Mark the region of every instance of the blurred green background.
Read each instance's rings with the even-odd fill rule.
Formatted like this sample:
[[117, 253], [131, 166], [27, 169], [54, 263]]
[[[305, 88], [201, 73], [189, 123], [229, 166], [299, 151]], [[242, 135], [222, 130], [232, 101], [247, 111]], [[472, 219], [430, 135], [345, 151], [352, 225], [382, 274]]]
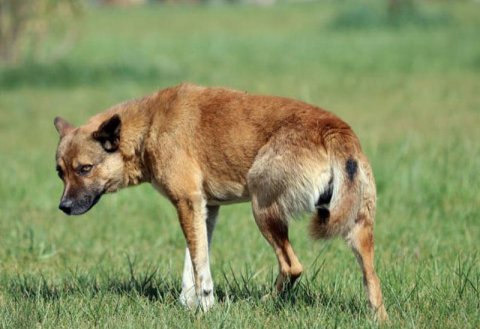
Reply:
[[[147, 184], [107, 196], [86, 215], [69, 219], [56, 209], [63, 187], [55, 172], [54, 156], [58, 137], [52, 119], [58, 114], [78, 125], [113, 104], [185, 81], [297, 98], [329, 109], [350, 123], [359, 136], [374, 169], [379, 194], [376, 230], [376, 262], [392, 327], [478, 328], [480, 324], [479, 206], [480, 132], [480, 3], [473, 1], [375, 1], [249, 2], [237, 1], [117, 3], [49, 0], [39, 2], [0, 0], [0, 287], [0, 327], [197, 327], [201, 328], [306, 327], [374, 327], [363, 291], [360, 272], [353, 256], [341, 240], [313, 243], [307, 236], [307, 220], [293, 221], [290, 238], [307, 272], [292, 293], [264, 303], [260, 298], [270, 291], [277, 270], [274, 254], [257, 229], [248, 204], [222, 207], [212, 250], [212, 268], [218, 305], [206, 315], [187, 312], [178, 304], [184, 243], [174, 209]], [[17, 23], [17, 38], [11, 37]]]

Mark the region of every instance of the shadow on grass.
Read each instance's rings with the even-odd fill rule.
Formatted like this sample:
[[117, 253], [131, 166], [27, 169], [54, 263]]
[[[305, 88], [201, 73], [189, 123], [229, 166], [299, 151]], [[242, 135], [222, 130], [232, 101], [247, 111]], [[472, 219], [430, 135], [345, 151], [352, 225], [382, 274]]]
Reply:
[[158, 270], [154, 270], [138, 274], [132, 273], [128, 276], [123, 273], [102, 272], [94, 274], [79, 274], [76, 272], [70, 272], [67, 276], [60, 280], [56, 281], [48, 278], [43, 275], [19, 275], [4, 284], [8, 287], [8, 291], [14, 299], [40, 299], [49, 301], [56, 300], [69, 296], [93, 297], [97, 295], [111, 294], [126, 295], [134, 297], [144, 297], [150, 300], [162, 300], [169, 297], [178, 295], [181, 292], [176, 288], [179, 284], [170, 278], [161, 278], [156, 276]]
[[130, 81], [137, 83], [156, 82], [164, 80], [168, 80], [175, 79], [181, 76], [181, 71], [162, 69], [153, 65], [143, 64], [134, 65], [122, 63], [89, 64], [81, 63], [74, 63], [67, 61], [61, 61], [53, 63], [46, 63], [26, 62], [21, 65], [14, 67], [8, 67], [0, 68], [0, 89], [13, 89], [21, 87], [72, 87], [82, 85], [93, 85], [107, 82]]
[[[125, 272], [119, 273], [112, 273], [80, 274], [72, 272], [64, 278], [56, 282], [42, 275], [30, 276], [20, 275], [2, 283], [7, 287], [9, 295], [17, 302], [24, 300], [33, 300], [54, 301], [73, 296], [84, 298], [102, 297], [110, 294], [127, 296], [131, 298], [146, 298], [152, 302], [159, 301], [163, 303], [175, 304], [179, 305], [178, 300], [181, 285], [177, 276], [160, 276], [156, 269], [137, 273], [132, 270], [128, 276]], [[282, 294], [265, 297], [273, 292], [273, 286], [269, 283], [260, 283], [253, 280], [253, 275], [241, 274], [237, 276], [231, 274], [222, 273], [227, 280], [219, 283], [215, 288], [215, 296], [218, 304], [233, 304], [247, 301], [253, 305], [265, 308], [267, 312], [276, 312], [285, 309], [308, 307], [317, 307], [337, 310], [349, 314], [356, 315], [366, 313], [367, 309], [362, 296], [344, 294], [340, 291], [333, 292], [312, 283], [307, 278]]]

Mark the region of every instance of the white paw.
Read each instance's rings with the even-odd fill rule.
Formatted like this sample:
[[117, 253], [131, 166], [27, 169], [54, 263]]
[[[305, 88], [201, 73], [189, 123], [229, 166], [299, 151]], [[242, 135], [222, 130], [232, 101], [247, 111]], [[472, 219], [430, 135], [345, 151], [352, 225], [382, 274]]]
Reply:
[[214, 306], [214, 300], [213, 289], [208, 289], [210, 290], [204, 290], [202, 291], [202, 295], [199, 297], [200, 303], [201, 308], [204, 313]]
[[195, 309], [198, 305], [198, 300], [195, 292], [195, 288], [192, 286], [190, 287], [183, 287], [179, 298], [181, 304], [186, 307], [190, 309]]
[[203, 290], [202, 293], [197, 295], [193, 286], [189, 288], [183, 288], [180, 295], [180, 303], [189, 309], [194, 310], [200, 308], [204, 312], [208, 311], [214, 304], [214, 300], [213, 289]]

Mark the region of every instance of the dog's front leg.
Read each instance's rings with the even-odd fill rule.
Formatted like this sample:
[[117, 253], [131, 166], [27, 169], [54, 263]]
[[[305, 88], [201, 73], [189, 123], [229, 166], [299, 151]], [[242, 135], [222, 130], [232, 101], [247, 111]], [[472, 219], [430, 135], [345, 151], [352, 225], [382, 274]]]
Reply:
[[176, 204], [177, 211], [182, 229], [185, 236], [192, 264], [195, 290], [195, 294], [191, 294], [185, 295], [186, 299], [185, 304], [190, 308], [200, 307], [205, 311], [212, 307], [214, 302], [213, 291], [213, 282], [211, 276], [209, 261], [207, 224], [206, 222], [207, 214], [206, 201], [201, 193], [194, 193], [179, 198]]
[[[185, 255], [184, 265], [182, 279], [182, 290], [180, 296], [180, 301], [184, 306], [188, 306], [190, 301], [195, 301], [196, 299], [195, 280], [191, 258], [189, 250], [187, 244]], [[207, 206], [207, 217], [206, 222], [207, 228], [208, 248], [210, 252], [213, 233], [217, 219], [218, 214], [219, 206]]]

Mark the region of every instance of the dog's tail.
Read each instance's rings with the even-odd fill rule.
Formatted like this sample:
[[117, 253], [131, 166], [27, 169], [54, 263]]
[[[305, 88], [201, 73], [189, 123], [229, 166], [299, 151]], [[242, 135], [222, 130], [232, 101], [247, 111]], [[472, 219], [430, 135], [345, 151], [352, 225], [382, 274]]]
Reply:
[[316, 211], [312, 217], [310, 225], [310, 234], [313, 239], [328, 238], [340, 234], [345, 234], [358, 215], [362, 201], [362, 193], [363, 187], [362, 181], [363, 171], [359, 163], [359, 159], [361, 152], [358, 140], [351, 130], [349, 134], [344, 135], [339, 138], [326, 139], [326, 145], [330, 155], [331, 178], [327, 186], [317, 202], [316, 207]]

